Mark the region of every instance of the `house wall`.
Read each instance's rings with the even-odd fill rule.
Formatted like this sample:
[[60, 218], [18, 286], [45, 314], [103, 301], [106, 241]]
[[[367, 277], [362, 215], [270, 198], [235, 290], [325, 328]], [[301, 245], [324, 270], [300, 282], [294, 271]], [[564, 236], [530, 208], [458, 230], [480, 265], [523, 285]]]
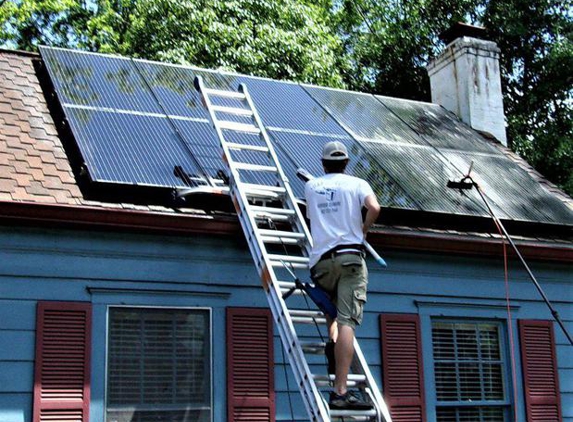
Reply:
[[[93, 304], [92, 338], [91, 401], [90, 412], [92, 421], [104, 421], [106, 320], [108, 305], [184, 307], [208, 307], [212, 309], [213, 397], [214, 421], [226, 421], [226, 382], [225, 307], [266, 307], [266, 300], [243, 238], [194, 236], [187, 237], [95, 231], [41, 229], [18, 227], [1, 227], [0, 232], [0, 422], [30, 422], [32, 417], [36, 307], [37, 301], [87, 301]], [[369, 260], [370, 276], [369, 296], [363, 325], [356, 331], [363, 350], [379, 383], [382, 378], [379, 317], [381, 313], [402, 313], [419, 314], [421, 323], [427, 417], [429, 421], [435, 421], [432, 358], [431, 319], [435, 317], [472, 318], [507, 322], [503, 266], [502, 259], [469, 258], [446, 255], [382, 251], [389, 265], [388, 269], [378, 268], [373, 260]], [[517, 324], [516, 319], [551, 319], [551, 315], [525, 273], [513, 260], [510, 264], [510, 287], [517, 376], [518, 420], [525, 420]], [[533, 271], [569, 329], [573, 333], [573, 302], [571, 282], [571, 266], [530, 262]], [[275, 334], [275, 375], [277, 420], [305, 420], [304, 407], [295, 391], [295, 384], [288, 368], [284, 368], [279, 340]], [[555, 325], [563, 420], [573, 422], [573, 356], [563, 332]], [[310, 361], [313, 368], [322, 363], [322, 357], [313, 357]], [[288, 395], [287, 379], [293, 393]], [[511, 377], [506, 373], [508, 389]], [[310, 336], [314, 328], [306, 327]]]

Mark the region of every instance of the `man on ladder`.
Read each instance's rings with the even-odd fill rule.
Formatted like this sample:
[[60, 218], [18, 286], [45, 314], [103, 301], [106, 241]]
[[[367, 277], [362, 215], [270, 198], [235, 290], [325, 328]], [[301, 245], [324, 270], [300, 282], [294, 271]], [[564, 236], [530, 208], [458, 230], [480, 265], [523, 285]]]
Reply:
[[[375, 221], [380, 211], [380, 207], [372, 189], [366, 181], [343, 173], [349, 161], [347, 149], [341, 142], [333, 141], [326, 144], [323, 149], [322, 162], [326, 175], [307, 182], [305, 189], [307, 211], [314, 243], [310, 258], [311, 279], [329, 293], [337, 308], [337, 316], [335, 320], [328, 318], [329, 336], [331, 340], [326, 347], [326, 353], [329, 358], [329, 371], [335, 370], [335, 389], [330, 395], [329, 405], [331, 409], [370, 409], [371, 405], [363, 400], [353, 392], [347, 390], [347, 378], [353, 358], [355, 329], [362, 322], [363, 306], [366, 301], [367, 277], [363, 243], [368, 230]], [[363, 222], [362, 213], [363, 206], [368, 210]]]

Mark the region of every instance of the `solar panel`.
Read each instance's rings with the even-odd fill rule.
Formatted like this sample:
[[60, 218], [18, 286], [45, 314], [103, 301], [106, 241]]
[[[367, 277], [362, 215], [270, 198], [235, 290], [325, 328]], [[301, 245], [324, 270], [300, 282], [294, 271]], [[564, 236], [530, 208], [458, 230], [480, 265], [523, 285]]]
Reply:
[[380, 96], [374, 97], [390, 110], [404, 122], [420, 137], [433, 147], [466, 151], [500, 154], [497, 149], [484, 140], [481, 135], [464, 124], [455, 116], [439, 105]]
[[372, 95], [305, 85], [305, 90], [318, 102], [356, 139], [375, 140], [397, 143], [416, 144], [427, 144], [424, 140], [415, 134], [403, 121], [377, 100]]
[[[196, 74], [204, 77], [207, 86], [220, 89], [236, 89], [240, 83], [246, 84], [258, 111], [276, 148], [281, 163], [297, 195], [302, 196], [304, 185], [296, 176], [296, 169], [302, 167], [316, 175], [323, 174], [320, 159], [322, 146], [329, 140], [338, 140], [348, 146], [351, 156], [348, 172], [370, 181], [383, 207], [462, 215], [486, 216], [486, 211], [475, 190], [462, 195], [446, 187], [447, 180], [462, 177], [474, 161], [474, 175], [480, 181], [500, 217], [513, 220], [573, 224], [573, 213], [477, 132], [471, 129], [449, 112], [437, 105], [254, 77], [133, 59], [53, 48], [41, 47], [41, 54], [92, 183], [162, 187], [171, 189], [187, 186], [174, 172], [176, 165], [197, 184], [218, 184], [227, 172], [219, 143], [193, 83]], [[232, 141], [257, 144], [261, 140], [255, 135], [231, 133]], [[255, 163], [258, 155], [244, 151], [237, 152], [239, 160]], [[247, 182], [262, 182], [261, 174], [247, 173]], [[221, 99], [220, 105], [237, 106], [232, 99]], [[228, 118], [243, 122], [248, 118], [237, 116]]]
[[[346, 145], [351, 158], [346, 173], [365, 179], [370, 183], [382, 205], [390, 207], [410, 209], [420, 209], [405, 190], [379, 165], [377, 160], [372, 156], [357, 142], [350, 138], [336, 139]], [[317, 176], [323, 174], [321, 159], [323, 145], [332, 139], [325, 136], [306, 136], [302, 138], [298, 133], [276, 132], [272, 134], [276, 139], [278, 144], [286, 153], [290, 159], [289, 162], [308, 171]], [[302, 196], [304, 188], [297, 183], [294, 190]]]
[[452, 151], [443, 153], [449, 161], [467, 169], [473, 161], [472, 177], [481, 187], [486, 194], [490, 203], [495, 207], [494, 212], [502, 218], [521, 221], [532, 221], [550, 223], [558, 223], [573, 225], [573, 214], [563, 202], [551, 195], [521, 167], [509, 159], [501, 155], [497, 156], [473, 153], [464, 153]]
[[133, 65], [132, 60], [120, 57], [80, 52], [63, 49], [40, 47], [41, 55], [46, 65], [62, 106], [69, 107], [96, 109], [105, 109], [111, 111], [150, 113], [161, 114], [162, 112], [137, 70]]
[[480, 216], [487, 216], [487, 211], [483, 208], [476, 193], [471, 191], [463, 196], [446, 186], [448, 180], [463, 176], [434, 149], [430, 147], [419, 147], [403, 145], [392, 145], [376, 142], [364, 142], [360, 143], [370, 155], [380, 162], [393, 180], [398, 180], [401, 186], [424, 211], [455, 214], [466, 214]]
[[202, 178], [201, 172], [184, 146], [173, 131], [167, 119], [163, 117], [71, 108], [67, 108], [66, 113], [75, 137], [89, 169], [91, 180], [138, 185], [154, 185], [177, 186], [183, 183], [173, 175], [174, 163], [181, 166], [195, 177]]

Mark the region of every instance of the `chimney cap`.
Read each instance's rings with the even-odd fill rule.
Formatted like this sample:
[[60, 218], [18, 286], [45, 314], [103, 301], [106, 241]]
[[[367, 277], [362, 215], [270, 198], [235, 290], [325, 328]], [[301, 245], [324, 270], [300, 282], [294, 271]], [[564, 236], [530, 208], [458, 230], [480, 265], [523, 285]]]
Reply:
[[439, 34], [439, 39], [443, 41], [446, 45], [450, 43], [456, 39], [465, 36], [480, 39], [486, 40], [486, 29], [483, 27], [466, 24], [462, 22], [457, 22], [449, 28]]

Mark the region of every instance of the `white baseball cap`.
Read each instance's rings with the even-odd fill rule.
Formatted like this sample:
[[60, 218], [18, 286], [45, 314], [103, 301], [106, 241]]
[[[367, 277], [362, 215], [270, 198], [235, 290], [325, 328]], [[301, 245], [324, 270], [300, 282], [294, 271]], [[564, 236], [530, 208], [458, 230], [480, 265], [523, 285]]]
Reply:
[[322, 157], [323, 160], [344, 160], [349, 159], [347, 149], [344, 144], [338, 141], [332, 141], [325, 144], [323, 148], [323, 152]]

